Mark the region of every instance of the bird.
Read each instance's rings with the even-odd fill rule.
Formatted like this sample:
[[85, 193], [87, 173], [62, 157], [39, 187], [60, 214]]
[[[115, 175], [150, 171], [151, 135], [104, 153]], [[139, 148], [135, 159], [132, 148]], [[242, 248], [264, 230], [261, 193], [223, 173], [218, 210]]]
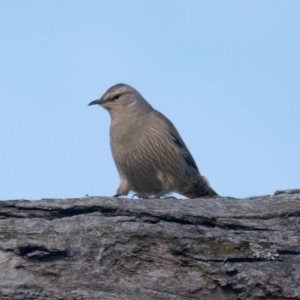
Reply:
[[111, 118], [110, 131], [110, 144], [113, 157], [120, 177], [120, 184], [114, 197], [125, 196], [131, 191], [140, 198], [144, 199], [155, 198], [160, 198], [169, 194], [175, 192], [189, 198], [212, 197], [218, 195], [210, 186], [205, 177], [201, 175], [195, 161], [172, 122], [161, 113], [153, 108], [142, 96], [137, 90], [127, 84], [119, 83], [111, 87], [104, 93], [102, 97], [89, 103], [88, 105], [99, 105], [108, 110]]

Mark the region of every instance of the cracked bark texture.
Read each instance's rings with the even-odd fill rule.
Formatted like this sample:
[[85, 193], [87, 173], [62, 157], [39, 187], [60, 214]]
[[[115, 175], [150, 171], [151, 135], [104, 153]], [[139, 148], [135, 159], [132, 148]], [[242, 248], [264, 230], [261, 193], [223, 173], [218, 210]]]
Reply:
[[107, 300], [152, 299], [218, 299], [300, 299], [300, 190], [277, 191], [274, 196], [266, 196], [238, 199], [227, 197], [186, 200], [163, 199], [159, 200], [138, 200], [101, 197], [91, 197], [76, 199], [45, 199], [38, 201], [15, 200], [11, 201], [0, 201], [0, 299], [103, 299]]

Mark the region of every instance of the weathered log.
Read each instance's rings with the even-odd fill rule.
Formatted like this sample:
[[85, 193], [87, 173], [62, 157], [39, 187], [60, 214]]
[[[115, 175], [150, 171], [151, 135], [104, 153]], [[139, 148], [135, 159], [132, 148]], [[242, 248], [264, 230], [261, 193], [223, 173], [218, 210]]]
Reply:
[[40, 201], [15, 200], [11, 201], [0, 201], [0, 299], [105, 299], [109, 300], [160, 299], [300, 299], [300, 189], [284, 192], [278, 192], [273, 196], [264, 196], [241, 199], [226, 197], [191, 200], [175, 200], [171, 199], [149, 200], [120, 199], [103, 197], [91, 197], [76, 199], [44, 199]]

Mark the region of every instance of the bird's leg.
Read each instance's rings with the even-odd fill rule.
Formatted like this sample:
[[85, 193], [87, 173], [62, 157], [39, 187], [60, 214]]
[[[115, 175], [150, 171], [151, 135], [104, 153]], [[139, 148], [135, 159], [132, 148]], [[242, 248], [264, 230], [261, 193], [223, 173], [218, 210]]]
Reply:
[[115, 195], [111, 197], [118, 197], [122, 195], [119, 194], [115, 194]]

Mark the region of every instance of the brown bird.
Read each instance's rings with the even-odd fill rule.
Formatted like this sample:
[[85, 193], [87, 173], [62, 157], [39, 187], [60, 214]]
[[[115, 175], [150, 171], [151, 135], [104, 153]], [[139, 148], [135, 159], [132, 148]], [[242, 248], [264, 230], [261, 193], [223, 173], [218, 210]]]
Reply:
[[120, 185], [115, 196], [127, 195], [131, 191], [135, 192], [140, 198], [148, 198], [151, 196], [158, 198], [172, 192], [176, 192], [190, 198], [195, 198], [207, 196], [217, 196], [217, 194], [209, 185], [205, 177], [201, 176], [197, 166], [193, 158], [172, 122], [162, 114], [156, 110], [142, 97], [140, 93], [133, 88], [125, 84], [116, 84], [107, 90], [101, 98], [88, 104], [91, 105], [99, 104], [109, 111], [111, 117], [110, 136], [110, 141], [113, 157], [120, 176]]

